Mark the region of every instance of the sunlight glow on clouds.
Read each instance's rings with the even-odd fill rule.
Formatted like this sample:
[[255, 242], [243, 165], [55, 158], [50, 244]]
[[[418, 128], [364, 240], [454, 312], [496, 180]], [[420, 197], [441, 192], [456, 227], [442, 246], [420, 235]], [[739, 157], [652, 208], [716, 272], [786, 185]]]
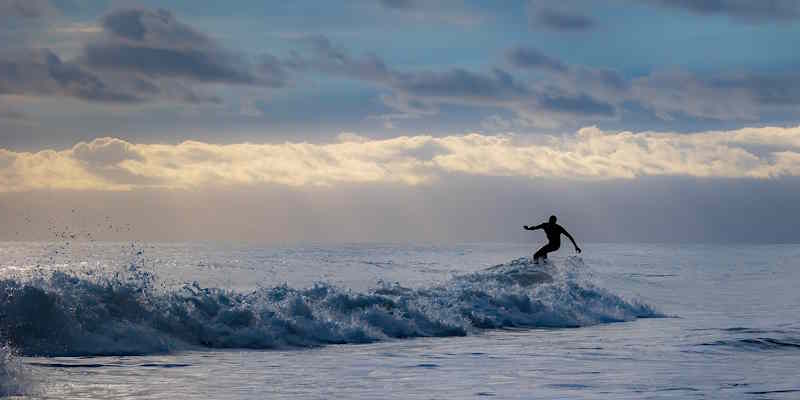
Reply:
[[718, 178], [751, 178], [760, 179], [800, 175], [800, 127], [787, 128], [771, 127], [683, 134], [651, 132], [606, 132], [587, 126], [574, 135], [558, 136], [536, 136], [535, 144], [530, 142], [531, 136], [469, 134], [443, 137], [407, 136], [377, 140], [350, 133], [340, 135], [337, 143], [320, 144], [308, 143], [258, 144], [246, 143], [222, 145], [191, 141], [176, 144], [136, 144], [109, 137], [79, 143], [67, 150], [45, 150], [34, 153], [0, 150], [0, 191], [13, 192], [44, 189], [97, 190], [131, 190], [139, 188], [184, 188], [274, 184], [298, 187], [335, 185], [341, 183], [390, 183], [408, 185], [434, 184], [449, 174], [590, 180], [631, 179], [641, 176], [684, 176]]

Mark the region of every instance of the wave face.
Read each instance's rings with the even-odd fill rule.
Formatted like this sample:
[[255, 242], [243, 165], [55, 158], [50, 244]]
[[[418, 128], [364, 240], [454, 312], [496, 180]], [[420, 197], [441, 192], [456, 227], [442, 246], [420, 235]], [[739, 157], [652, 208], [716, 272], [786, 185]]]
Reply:
[[361, 293], [325, 284], [299, 290], [283, 285], [244, 293], [228, 290], [187, 285], [179, 289], [158, 289], [155, 276], [134, 267], [111, 276], [79, 277], [70, 273], [58, 272], [24, 282], [11, 279], [0, 281], [0, 330], [5, 340], [25, 355], [50, 356], [139, 355], [202, 347], [267, 349], [371, 342], [395, 338], [464, 336], [484, 329], [505, 328], [575, 327], [659, 316], [650, 306], [625, 300], [582, 279], [580, 271], [586, 269], [579, 259], [568, 259], [562, 266], [537, 267], [522, 259], [477, 273], [455, 277], [438, 285], [415, 289], [384, 283], [367, 292]]

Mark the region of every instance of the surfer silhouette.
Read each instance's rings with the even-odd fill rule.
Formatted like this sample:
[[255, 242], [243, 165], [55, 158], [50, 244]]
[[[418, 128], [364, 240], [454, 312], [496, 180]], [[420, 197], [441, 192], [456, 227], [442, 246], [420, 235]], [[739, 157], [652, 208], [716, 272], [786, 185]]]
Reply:
[[534, 230], [543, 229], [548, 239], [548, 243], [539, 249], [533, 256], [535, 264], [538, 264], [540, 258], [547, 259], [548, 253], [558, 250], [560, 247], [560, 236], [563, 234], [570, 239], [578, 253], [581, 253], [581, 249], [576, 243], [573, 237], [561, 226], [556, 223], [557, 219], [555, 215], [550, 215], [549, 221], [536, 226], [522, 226], [526, 230]]

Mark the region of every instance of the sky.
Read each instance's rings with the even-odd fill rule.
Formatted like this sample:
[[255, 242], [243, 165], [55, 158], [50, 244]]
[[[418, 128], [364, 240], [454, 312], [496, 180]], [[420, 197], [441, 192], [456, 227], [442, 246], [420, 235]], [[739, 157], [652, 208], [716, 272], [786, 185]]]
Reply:
[[163, 241], [214, 240], [274, 243], [319, 242], [489, 242], [542, 240], [520, 228], [555, 214], [580, 242], [800, 242], [800, 116], [800, 54], [794, 50], [800, 34], [800, 2], [789, 0], [644, 0], [474, 1], [460, 0], [243, 1], [0, 0], [0, 240], [130, 240]]

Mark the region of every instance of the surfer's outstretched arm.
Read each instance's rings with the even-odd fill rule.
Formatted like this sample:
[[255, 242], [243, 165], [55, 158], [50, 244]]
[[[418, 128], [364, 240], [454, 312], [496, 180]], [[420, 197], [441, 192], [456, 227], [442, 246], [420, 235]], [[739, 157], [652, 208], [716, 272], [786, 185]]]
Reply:
[[534, 230], [541, 229], [543, 224], [539, 224], [541, 225], [532, 226], [528, 226], [526, 225], [522, 227], [526, 230]]
[[562, 232], [566, 237], [570, 239], [574, 246], [576, 251], [579, 253], [581, 253], [581, 249], [580, 248], [576, 243], [573, 237], [562, 227]]

